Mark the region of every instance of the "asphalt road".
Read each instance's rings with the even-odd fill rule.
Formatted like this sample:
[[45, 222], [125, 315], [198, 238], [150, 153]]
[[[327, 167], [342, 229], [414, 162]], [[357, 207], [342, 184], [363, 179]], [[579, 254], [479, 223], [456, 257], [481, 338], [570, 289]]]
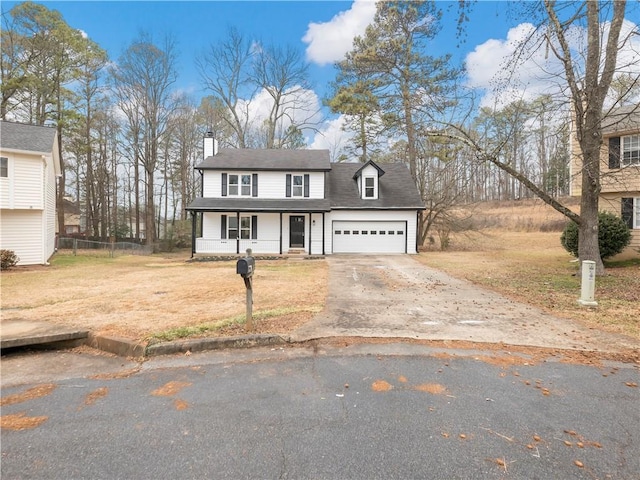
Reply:
[[[640, 479], [640, 397], [638, 365], [608, 363], [597, 367], [569, 364], [554, 358], [531, 358], [505, 351], [437, 350], [426, 346], [396, 344], [254, 350], [242, 352], [216, 352], [158, 358], [139, 365], [119, 359], [93, 361], [82, 354], [50, 352], [2, 359], [3, 369], [11, 376], [18, 364], [23, 380], [2, 383], [1, 479], [35, 478], [150, 479], [178, 478], [459, 479]], [[36, 365], [55, 362], [57, 355], [65, 355], [68, 363], [85, 366], [71, 371], [39, 375]]]

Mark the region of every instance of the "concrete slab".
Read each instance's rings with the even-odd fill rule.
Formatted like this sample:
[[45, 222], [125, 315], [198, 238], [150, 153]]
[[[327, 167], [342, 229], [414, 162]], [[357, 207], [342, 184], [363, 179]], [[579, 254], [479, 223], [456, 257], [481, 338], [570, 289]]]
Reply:
[[87, 339], [89, 331], [45, 322], [37, 322], [15, 319], [2, 319], [0, 322], [0, 349], [46, 344], [66, 341]]

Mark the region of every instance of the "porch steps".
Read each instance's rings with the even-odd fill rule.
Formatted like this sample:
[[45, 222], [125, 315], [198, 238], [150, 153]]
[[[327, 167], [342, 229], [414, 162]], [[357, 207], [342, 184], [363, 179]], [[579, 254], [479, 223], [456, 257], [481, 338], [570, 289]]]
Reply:
[[288, 250], [288, 255], [305, 255], [306, 253], [304, 249], [300, 248], [294, 248]]

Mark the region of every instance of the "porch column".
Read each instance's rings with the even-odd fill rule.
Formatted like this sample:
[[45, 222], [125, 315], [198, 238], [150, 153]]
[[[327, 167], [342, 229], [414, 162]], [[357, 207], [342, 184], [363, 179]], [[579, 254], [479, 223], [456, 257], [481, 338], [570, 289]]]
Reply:
[[309, 247], [308, 254], [311, 255], [312, 255], [312, 233], [313, 225], [312, 212], [310, 212], [309, 215]]
[[325, 212], [322, 212], [322, 254], [323, 256], [326, 255], [325, 246], [326, 235], [325, 232]]
[[196, 238], [197, 232], [196, 234], [197, 226], [197, 214], [195, 211], [191, 211], [192, 229], [192, 238], [191, 245], [192, 249], [191, 254], [191, 258], [193, 258], [196, 252]]
[[241, 232], [240, 217], [240, 213], [239, 210], [236, 214], [237, 220], [237, 227], [236, 248], [236, 253], [240, 255], [240, 240]]
[[283, 224], [283, 214], [281, 211], [279, 214], [280, 219], [279, 238], [279, 254], [282, 255], [283, 253], [283, 236], [282, 232]]

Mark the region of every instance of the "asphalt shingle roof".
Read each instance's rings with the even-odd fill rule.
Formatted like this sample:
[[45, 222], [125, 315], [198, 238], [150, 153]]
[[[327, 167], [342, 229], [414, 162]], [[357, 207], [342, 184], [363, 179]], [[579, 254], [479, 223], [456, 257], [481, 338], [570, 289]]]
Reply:
[[602, 122], [602, 131], [605, 136], [612, 136], [610, 134], [640, 131], [640, 105], [631, 105], [618, 108], [609, 112]]
[[298, 198], [294, 199], [289, 198], [285, 199], [228, 198], [205, 198], [199, 197], [186, 207], [186, 210], [227, 212], [231, 211], [250, 212], [326, 212], [330, 210], [330, 205], [328, 200], [324, 199], [302, 199]]
[[57, 133], [54, 128], [3, 121], [0, 124], [0, 147], [6, 149], [28, 151], [42, 153], [51, 153], [54, 145], [54, 140]]
[[418, 193], [413, 180], [406, 166], [400, 163], [380, 164], [385, 173], [383, 177], [379, 179], [379, 192], [378, 199], [362, 199], [354, 175], [363, 165], [359, 163], [334, 163], [328, 178], [328, 187], [327, 196], [330, 200], [332, 209], [424, 209], [424, 205]]
[[210, 156], [194, 168], [199, 169], [247, 170], [255, 171], [278, 170], [285, 171], [327, 171], [331, 169], [329, 150], [309, 150], [275, 149], [264, 150], [256, 149], [220, 149], [215, 156]]

